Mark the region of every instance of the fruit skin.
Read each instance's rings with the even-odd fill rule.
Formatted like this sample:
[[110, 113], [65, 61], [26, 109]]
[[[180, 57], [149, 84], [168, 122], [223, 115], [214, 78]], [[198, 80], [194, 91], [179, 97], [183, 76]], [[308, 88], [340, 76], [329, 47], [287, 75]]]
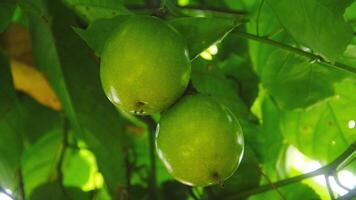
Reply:
[[156, 149], [161, 160], [170, 174], [179, 181], [185, 184], [193, 186], [204, 186], [221, 183], [232, 175], [237, 168], [243, 155], [244, 143], [242, 131], [238, 121], [234, 115], [224, 106], [220, 104], [211, 97], [200, 95], [194, 96], [187, 96], [183, 98], [166, 112], [162, 114], [161, 119], [156, 132]]
[[160, 112], [170, 106], [177, 98], [181, 96], [188, 84], [190, 76], [191, 67], [187, 48], [182, 36], [174, 29], [162, 20], [156, 17], [144, 16], [132, 16], [115, 30], [107, 42], [102, 53], [100, 74], [103, 88], [110, 101], [121, 110], [135, 114], [144, 115]]

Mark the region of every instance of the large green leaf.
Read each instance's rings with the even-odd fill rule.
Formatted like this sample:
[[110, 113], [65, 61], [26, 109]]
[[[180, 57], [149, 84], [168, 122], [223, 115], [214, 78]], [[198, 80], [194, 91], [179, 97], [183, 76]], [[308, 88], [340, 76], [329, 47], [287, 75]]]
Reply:
[[280, 50], [276, 50], [270, 54], [268, 61], [263, 69], [259, 73], [263, 83], [267, 90], [275, 99], [280, 107], [290, 109], [301, 107], [306, 107], [327, 97], [333, 95], [334, 91], [333, 86], [333, 82], [340, 79], [344, 74], [332, 68], [328, 68], [319, 64], [306, 59], [306, 58], [287, 52]]
[[[227, 58], [222, 61], [219, 65], [224, 72], [225, 76], [229, 79], [231, 79], [237, 82], [239, 90], [239, 95], [244, 101], [249, 108], [254, 101], [257, 96], [259, 79], [253, 70], [251, 63], [247, 55], [232, 54]], [[248, 49], [244, 49], [245, 52]]]
[[1, 33], [6, 29], [8, 25], [11, 21], [13, 15], [17, 5], [13, 2], [0, 2], [0, 33]]
[[345, 0], [341, 1], [335, 0], [296, 0], [292, 1], [288, 0], [267, 0], [268, 4], [272, 7], [284, 27], [295, 40], [308, 47], [317, 53], [331, 60], [335, 60], [338, 56], [342, 54], [346, 47], [351, 42], [352, 36], [352, 31], [351, 27], [343, 18], [343, 13], [346, 7], [351, 4], [354, 0]]
[[97, 56], [100, 56], [107, 40], [114, 29], [115, 29], [130, 16], [128, 15], [120, 15], [122, 16], [118, 16], [111, 19], [103, 19], [97, 20], [91, 23], [87, 29], [85, 30], [78, 28], [74, 28], [75, 32], [79, 34], [82, 39], [85, 40], [89, 47], [93, 50], [94, 50]]
[[[217, 42], [222, 40], [227, 34], [239, 24], [236, 20], [232, 19], [222, 18], [201, 18], [188, 17], [184, 18], [178, 18], [170, 20], [167, 22], [178, 30], [186, 40], [191, 58], [196, 58], [200, 53], [206, 49], [211, 45]], [[86, 30], [82, 30], [78, 28], [75, 28], [76, 31], [99, 56], [103, 48], [107, 39], [110, 35], [113, 30], [119, 26], [129, 15], [123, 15], [110, 19], [106, 19], [98, 20], [90, 24]]]
[[130, 11], [123, 6], [120, 1], [121, 0], [64, 0], [67, 6], [74, 10], [78, 15], [82, 17], [86, 20], [90, 22], [92, 22], [99, 19], [109, 19], [118, 15], [125, 15], [130, 14]]
[[[118, 115], [116, 111], [106, 98], [101, 88], [99, 77], [99, 69], [93, 58], [91, 52], [70, 27], [75, 25], [75, 17], [58, 1], [52, 1], [48, 2], [48, 9], [42, 4], [38, 4], [40, 12], [35, 13], [29, 8], [31, 4], [28, 0], [23, 0], [21, 5], [25, 10], [29, 18], [35, 58], [37, 65], [40, 69], [48, 78], [52, 87], [58, 96], [71, 123], [78, 137], [83, 138], [95, 155], [98, 161], [99, 169], [103, 174], [106, 182], [113, 193], [118, 191], [117, 188], [124, 185], [125, 181], [125, 167], [122, 151], [124, 140], [124, 132], [123, 121]], [[43, 13], [50, 17], [51, 21], [43, 19]], [[49, 9], [49, 13], [43, 12]]]
[[225, 36], [240, 24], [239, 21], [232, 18], [214, 18], [192, 17], [184, 17], [182, 18], [177, 18], [169, 20], [168, 23], [177, 29], [182, 35], [185, 39], [187, 43], [189, 51], [189, 54], [192, 60], [197, 57], [197, 56], [211, 45], [222, 40]]
[[[248, 32], [258, 35], [262, 37], [268, 37], [273, 40], [285, 43], [290, 43], [290, 39], [283, 29], [282, 25], [280, 23], [273, 13], [272, 9], [265, 3], [261, 5], [261, 9], [258, 8], [259, 4], [255, 5], [251, 12], [251, 16], [255, 19], [246, 24], [246, 28]], [[259, 73], [266, 65], [268, 58], [272, 51], [276, 50], [276, 47], [269, 45], [263, 44], [259, 42], [253, 40], [249, 40], [248, 45], [249, 43], [249, 54], [252, 62], [257, 73]]]
[[24, 130], [23, 125], [23, 121], [21, 117], [19, 105], [17, 101], [16, 95], [13, 86], [10, 69], [10, 67], [7, 59], [0, 50], [0, 120], [0, 187], [7, 188], [14, 190], [18, 185], [18, 174], [19, 170], [20, 158], [23, 148], [23, 136]]
[[[29, 152], [34, 152], [32, 159], [22, 159], [22, 153], [24, 149], [24, 142], [29, 146], [36, 142], [38, 138], [50, 132], [61, 130], [61, 119], [59, 118], [59, 114], [51, 110], [40, 105], [29, 97], [24, 95], [20, 95], [21, 98], [17, 98], [13, 89], [12, 82], [8, 65], [5, 63], [2, 57], [0, 62], [1, 68], [1, 91], [4, 91], [0, 98], [0, 107], [1, 111], [0, 124], [0, 186], [2, 187], [9, 188], [14, 191], [19, 187], [18, 178], [21, 170], [24, 178], [25, 190], [26, 192], [30, 192], [37, 183], [44, 179], [49, 179], [43, 173], [48, 174], [48, 168], [41, 166], [47, 159], [51, 159], [51, 153], [50, 149], [46, 149], [47, 141], [40, 143], [40, 147], [38, 145], [25, 150], [25, 156], [31, 157]], [[32, 172], [29, 179], [27, 170], [31, 167], [39, 167], [40, 174]], [[36, 148], [43, 148], [45, 149], [45, 153], [39, 156]], [[50, 163], [50, 168], [53, 168], [53, 163]], [[48, 148], [55, 148], [55, 146], [51, 146]], [[25, 162], [20, 163], [20, 159]], [[53, 143], [48, 144], [52, 145]]]
[[281, 122], [282, 132], [286, 139], [306, 155], [323, 163], [331, 162], [347, 148], [350, 144], [356, 140], [356, 128], [348, 125], [354, 120], [356, 120], [356, 80], [346, 80], [334, 86], [336, 87], [336, 94], [322, 102], [316, 104], [305, 110], [287, 111], [281, 111], [282, 115]]
[[[347, 20], [347, 21], [351, 21], [352, 24], [352, 21], [356, 19], [356, 5], [355, 1], [352, 5], [347, 8], [344, 15]], [[355, 24], [354, 25], [355, 27]]]
[[23, 95], [19, 97], [19, 101], [21, 109], [21, 113], [25, 130], [24, 137], [28, 143], [33, 144], [46, 133], [53, 130], [62, 129], [62, 122], [63, 120], [59, 112], [56, 112], [53, 110], [43, 106], [30, 97]]
[[316, 194], [314, 190], [309, 187], [308, 186], [301, 183], [297, 183], [293, 184], [278, 188], [279, 192], [278, 192], [274, 190], [264, 193], [259, 194], [251, 197], [247, 200], [259, 200], [276, 199], [297, 200], [303, 199], [310, 200], [317, 200], [321, 198]]
[[31, 147], [25, 151], [21, 159], [22, 171], [23, 178], [24, 184], [24, 189], [26, 197], [29, 197], [35, 188], [45, 183], [56, 179], [57, 173], [57, 167], [59, 156], [61, 150], [63, 137], [63, 130], [60, 129], [49, 132], [45, 135], [37, 142]]

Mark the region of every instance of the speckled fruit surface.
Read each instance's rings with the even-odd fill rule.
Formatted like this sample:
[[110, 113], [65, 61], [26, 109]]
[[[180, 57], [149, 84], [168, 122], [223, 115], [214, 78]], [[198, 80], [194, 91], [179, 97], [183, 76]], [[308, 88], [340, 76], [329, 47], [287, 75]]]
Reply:
[[244, 146], [243, 134], [237, 118], [224, 106], [220, 104], [211, 97], [199, 95], [193, 96], [186, 96], [166, 112], [163, 113], [156, 133], [156, 146], [158, 154], [161, 160], [170, 174], [179, 181], [185, 184], [195, 186], [204, 186], [221, 183], [233, 174], [237, 168], [242, 157]]
[[191, 68], [188, 52], [184, 41], [179, 33], [165, 22], [155, 17], [147, 16], [133, 16], [116, 29], [106, 43], [101, 58], [101, 64], [100, 75], [104, 91], [111, 102], [121, 110], [135, 114], [146, 115], [163, 111], [173, 103], [176, 99], [182, 95], [189, 81]]

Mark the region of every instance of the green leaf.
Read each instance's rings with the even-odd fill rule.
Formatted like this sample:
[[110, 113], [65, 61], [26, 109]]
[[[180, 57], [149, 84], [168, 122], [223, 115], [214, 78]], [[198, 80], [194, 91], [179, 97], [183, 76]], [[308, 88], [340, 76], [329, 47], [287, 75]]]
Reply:
[[[356, 40], [353, 40], [355, 41], [351, 44], [347, 46], [347, 48], [342, 56], [338, 59], [340, 62], [356, 68]], [[351, 75], [355, 76], [354, 74]]]
[[56, 200], [65, 200], [72, 199], [89, 200], [89, 194], [84, 193], [84, 192], [77, 188], [66, 188], [62, 187], [56, 182], [50, 182], [45, 184], [44, 184], [34, 190], [33, 194], [31, 195], [30, 200], [41, 200], [45, 199]]
[[9, 63], [6, 57], [0, 52], [0, 121], [0, 187], [7, 188], [13, 190], [18, 186], [18, 174], [21, 154], [24, 147], [22, 138], [23, 139], [22, 135], [24, 131], [23, 126], [23, 121], [21, 117], [20, 109], [18, 104], [12, 81]]
[[170, 24], [180, 32], [185, 39], [187, 43], [189, 52], [191, 59], [195, 59], [197, 56], [211, 45], [220, 41], [224, 39], [225, 36], [241, 23], [232, 18], [212, 18], [190, 17], [184, 17], [182, 18], [177, 18], [169, 20], [168, 23]]
[[[278, 192], [274, 190], [256, 195], [249, 198], [248, 200], [257, 200], [276, 199], [299, 200], [301, 199], [316, 200], [321, 198], [316, 194], [314, 190], [307, 186], [301, 183], [296, 183], [294, 184], [293, 184], [278, 188], [279, 192]], [[281, 195], [282, 196], [284, 197], [282, 199]]]
[[87, 151], [87, 150], [76, 149], [68, 148], [65, 153], [65, 155], [62, 166], [63, 176], [63, 185], [67, 186], [76, 187], [81, 187], [85, 185], [89, 179], [92, 171], [91, 171], [94, 166], [84, 157], [83, 153]]
[[[170, 20], [167, 22], [177, 29], [182, 35], [186, 39], [191, 58], [196, 58], [200, 53], [206, 49], [211, 45], [217, 42], [222, 40], [232, 29], [236, 27], [238, 23], [234, 19], [218, 18], [214, 19], [210, 18], [200, 18], [189, 17], [185, 18], [179, 18]], [[123, 15], [110, 19], [104, 19], [95, 21], [89, 25], [89, 26], [86, 30], [82, 30], [76, 27], [75, 30], [87, 43], [95, 52], [99, 57], [104, 47], [107, 39], [110, 35], [113, 30], [119, 26], [119, 24], [126, 20], [130, 15]], [[195, 36], [199, 35], [199, 37]]]
[[45, 135], [37, 142], [31, 147], [25, 151], [21, 159], [23, 181], [25, 186], [24, 189], [26, 197], [30, 196], [35, 188], [45, 183], [55, 179], [57, 175], [56, 166], [58, 162], [60, 150], [61, 150], [62, 142], [63, 130], [60, 129], [49, 132]]
[[250, 62], [247, 56], [242, 56], [235, 54], [233, 54], [227, 58], [222, 62], [219, 65], [227, 78], [234, 80], [237, 84], [239, 89], [238, 95], [243, 99], [246, 104], [246, 106], [250, 107], [254, 101], [257, 96], [259, 79], [253, 70]]
[[284, 156], [285, 145], [283, 142], [284, 139], [281, 131], [279, 126], [280, 116], [278, 108], [270, 97], [264, 95], [262, 102], [262, 124], [263, 134], [260, 135], [263, 139], [263, 142], [259, 149], [261, 157], [261, 161], [264, 173], [268, 176], [271, 181], [277, 181], [279, 177], [283, 177], [284, 176], [283, 172], [284, 164], [281, 160], [281, 157]]
[[356, 80], [346, 80], [335, 85], [336, 94], [322, 102], [316, 104], [305, 110], [287, 111], [281, 111], [282, 115], [281, 120], [282, 133], [288, 141], [296, 147], [302, 152], [308, 156], [325, 164], [332, 161], [346, 149], [350, 144], [356, 140], [355, 127], [349, 127], [349, 122], [356, 119], [356, 92]]
[[248, 109], [242, 100], [238, 95], [239, 91], [236, 83], [232, 80], [225, 77], [222, 70], [216, 67], [212, 67], [208, 64], [201, 62], [201, 59], [196, 59], [193, 63], [191, 78], [192, 83], [195, 89], [200, 93], [214, 96], [222, 103], [226, 105], [232, 107], [230, 108], [238, 118], [244, 118], [248, 119], [250, 114]]
[[118, 16], [111, 19], [100, 19], [93, 22], [92, 22], [86, 30], [74, 27], [75, 32], [80, 35], [80, 36], [88, 45], [92, 50], [94, 50], [97, 56], [100, 56], [107, 40], [113, 31], [115, 29], [129, 17], [129, 15], [121, 15], [123, 16]]
[[[48, 3], [49, 17], [52, 21], [44, 20], [41, 16], [26, 9], [31, 2], [24, 0], [22, 6], [29, 17], [34, 53], [37, 65], [42, 72], [47, 76], [52, 87], [58, 96], [77, 136], [83, 139], [96, 156], [98, 163], [99, 169], [103, 174], [104, 178], [112, 193], [117, 192], [117, 188], [125, 184], [125, 172], [126, 172], [122, 150], [125, 140], [125, 133], [123, 125], [124, 120], [120, 118], [114, 107], [110, 104], [102, 90], [99, 78], [99, 68], [95, 61], [91, 52], [70, 27], [76, 25], [75, 17], [58, 1]], [[42, 10], [47, 10], [44, 4], [40, 4]]]
[[[283, 29], [282, 25], [280, 23], [273, 13], [272, 9], [264, 2], [259, 13], [259, 4], [255, 5], [254, 9], [252, 9], [251, 14], [255, 20], [251, 20], [250, 22], [246, 24], [246, 28], [248, 32], [256, 34], [256, 35], [268, 37], [276, 41], [286, 43], [290, 43], [290, 39]], [[248, 40], [249, 48], [249, 54], [255, 70], [258, 74], [264, 68], [266, 64], [270, 54], [277, 48], [270, 45], [263, 44], [259, 42], [252, 40]]]
[[[53, 110], [48, 108], [41, 105], [33, 99], [27, 96], [23, 95], [19, 98], [19, 102], [21, 107], [21, 111], [24, 127], [26, 131], [23, 135], [30, 144], [34, 143], [45, 134], [50, 131], [55, 130], [62, 129], [63, 118], [59, 115], [61, 114]], [[34, 117], [34, 112], [36, 114]]]
[[[40, 143], [40, 147], [35, 147], [25, 150], [25, 155], [28, 156], [28, 152], [34, 152], [34, 158], [24, 159], [22, 155], [24, 148], [24, 142], [26, 142], [27, 146], [36, 142], [42, 135], [57, 131], [61, 129], [61, 120], [59, 117], [58, 113], [40, 105], [29, 97], [22, 95], [18, 99], [15, 95], [10, 72], [9, 67], [2, 56], [0, 59], [1, 78], [1, 91], [4, 91], [4, 95], [1, 95], [0, 100], [0, 108], [1, 112], [0, 123], [0, 186], [11, 189], [14, 192], [19, 185], [18, 180], [20, 170], [21, 170], [25, 180], [24, 181], [26, 189], [25, 192], [31, 192], [33, 186], [45, 179], [46, 182], [48, 178], [49, 169], [41, 165], [50, 158], [51, 148], [55, 148], [55, 145], [46, 149], [47, 141]], [[24, 174], [28, 168], [33, 166], [36, 167], [40, 166], [38, 170], [44, 170], [39, 173], [33, 172], [28, 179], [28, 174]], [[38, 148], [43, 148], [50, 151], [38, 154]], [[51, 162], [49, 168], [54, 167]], [[23, 169], [19, 169], [21, 165]], [[54, 144], [53, 142], [48, 145]]]
[[333, 86], [333, 82], [340, 79], [344, 74], [332, 68], [328, 68], [317, 63], [309, 61], [303, 57], [287, 52], [281, 50], [277, 50], [270, 54], [268, 61], [263, 69], [259, 73], [263, 83], [267, 90], [275, 99], [280, 107], [288, 109], [298, 108], [300, 107], [304, 108], [313, 104], [329, 96], [333, 95], [334, 91]]
[[8, 25], [11, 21], [13, 15], [17, 5], [15, 3], [5, 2], [1, 2], [0, 5], [0, 33], [1, 33], [6, 29]]
[[123, 6], [120, 1], [114, 0], [64, 0], [67, 6], [74, 10], [79, 16], [83, 17], [86, 21], [91, 22], [92, 22], [99, 19], [109, 19], [114, 17], [118, 15], [126, 15], [131, 13], [128, 9]]
[[267, 0], [268, 4], [271, 6], [286, 30], [296, 41], [310, 48], [317, 53], [320, 54], [330, 60], [334, 60], [343, 53], [347, 45], [351, 42], [352, 36], [352, 30], [350, 25], [346, 23], [343, 17], [343, 13], [346, 7], [352, 3], [352, 0], [336, 1], [338, 0], [296, 0], [292, 1], [286, 0]]

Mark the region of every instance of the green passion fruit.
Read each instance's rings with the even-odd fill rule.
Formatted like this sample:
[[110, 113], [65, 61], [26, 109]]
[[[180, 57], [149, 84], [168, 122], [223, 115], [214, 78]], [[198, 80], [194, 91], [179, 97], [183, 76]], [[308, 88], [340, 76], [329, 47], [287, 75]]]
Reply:
[[172, 104], [182, 95], [188, 84], [190, 77], [191, 67], [187, 48], [185, 42], [180, 34], [175, 29], [159, 18], [148, 16], [132, 16], [118, 27], [107, 41], [102, 53], [101, 60], [100, 76], [103, 88], [107, 96], [112, 103], [121, 110], [131, 113], [141, 115], [147, 115], [163, 111]]
[[157, 128], [156, 137], [156, 149], [161, 160], [169, 173], [177, 180], [185, 184], [193, 186], [205, 186], [213, 184], [220, 184], [234, 173], [240, 163], [243, 153], [244, 145], [244, 141], [241, 127], [237, 119], [229, 109], [211, 97], [202, 95], [195, 95], [184, 97], [167, 111], [162, 114], [160, 122]]

